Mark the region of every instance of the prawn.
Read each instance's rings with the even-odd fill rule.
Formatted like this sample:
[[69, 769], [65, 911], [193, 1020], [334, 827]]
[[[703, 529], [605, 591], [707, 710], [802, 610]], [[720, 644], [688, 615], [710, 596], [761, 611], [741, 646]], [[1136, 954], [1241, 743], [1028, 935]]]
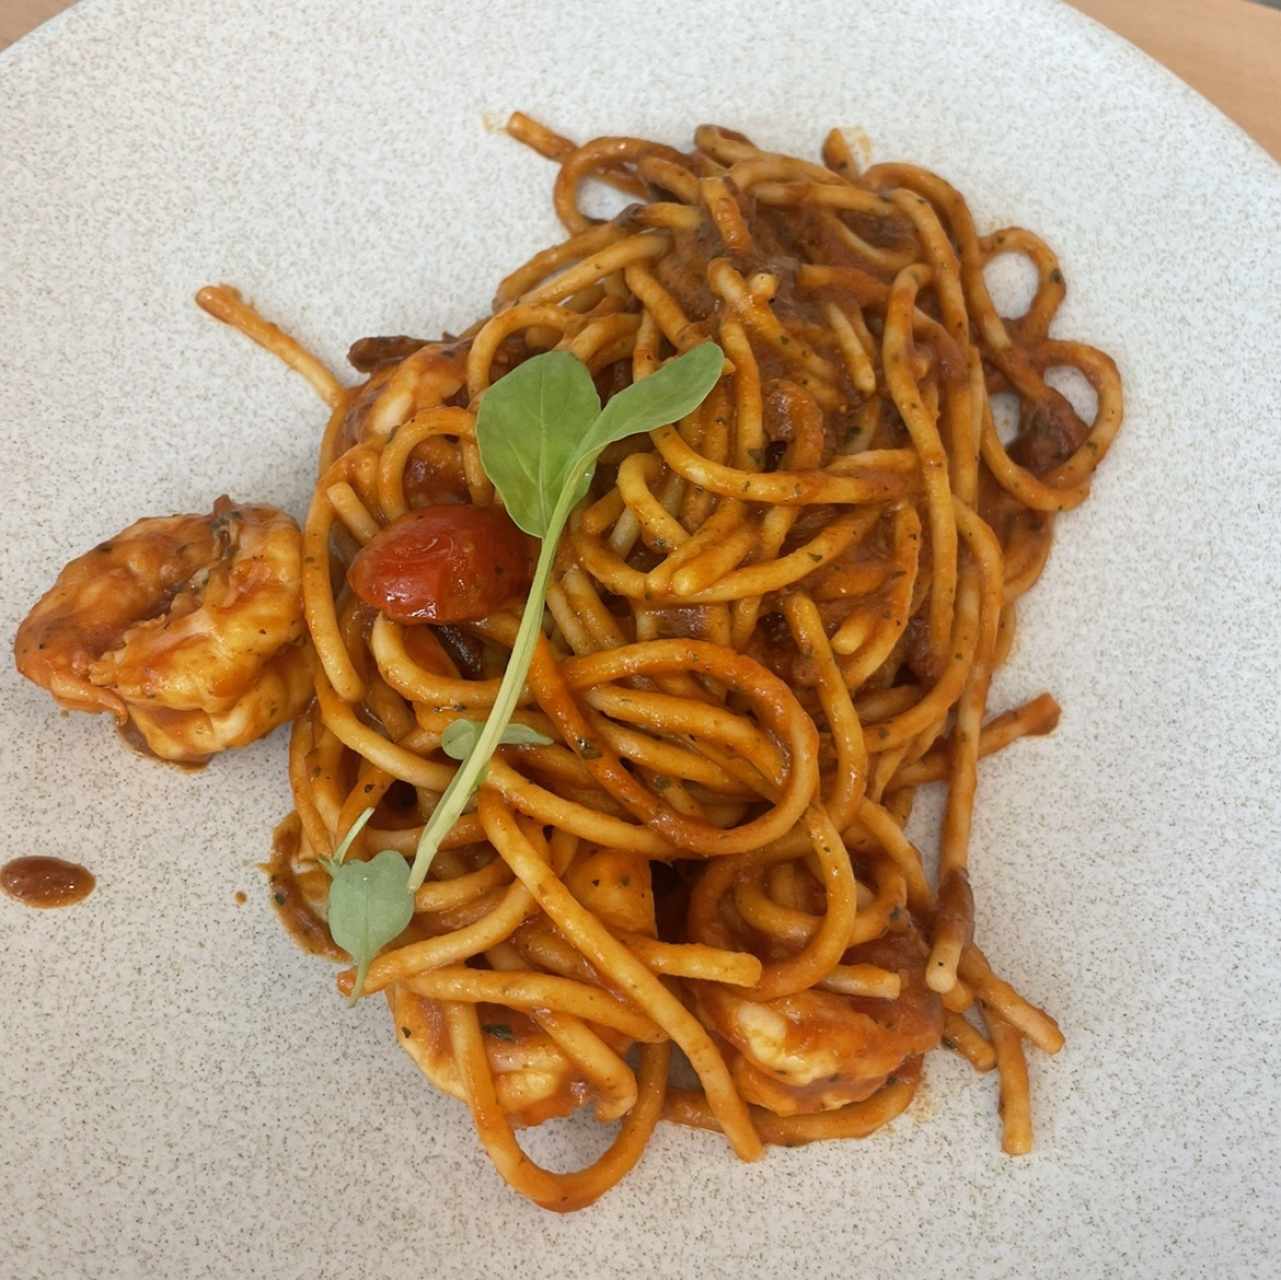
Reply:
[[69, 563], [19, 627], [14, 645], [18, 672], [47, 689], [63, 708], [112, 714], [126, 736], [140, 737], [152, 753], [170, 761], [198, 763], [220, 751], [250, 743], [296, 715], [311, 697], [313, 657], [303, 618], [301, 591], [301, 536], [292, 518], [273, 507], [235, 504], [224, 495], [209, 514], [143, 518]]
[[[552, 1040], [526, 1014], [498, 1005], [478, 1005], [498, 1102], [515, 1127], [534, 1127], [547, 1119], [572, 1114], [589, 1099], [592, 1092], [590, 1083]], [[442, 1092], [466, 1102], [467, 1092], [456, 1062], [441, 1003], [414, 993], [396, 983], [387, 994], [399, 1033], [400, 1043], [426, 1077]]]
[[822, 990], [806, 990], [764, 1002], [753, 1002], [724, 987], [708, 987], [698, 992], [697, 1007], [701, 1020], [732, 1046], [731, 1071], [743, 1098], [781, 1115], [809, 1114], [837, 1108], [872, 1096], [908, 1059], [937, 1047], [942, 1034], [942, 1009], [938, 998], [924, 983], [926, 949], [914, 927], [901, 933], [882, 937], [852, 949], [845, 957], [846, 963], [868, 963], [899, 973], [902, 993], [892, 1001], [848, 996]]
[[[621, 1059], [633, 1043], [622, 1031], [594, 1023], [588, 1028], [618, 1072], [591, 1070], [565, 1039], [548, 1020], [549, 1009], [526, 1013], [502, 1004], [477, 1005], [498, 1103], [516, 1128], [536, 1125], [549, 1118], [568, 1115], [594, 1098], [597, 1119], [616, 1121], [637, 1102], [636, 1081]], [[612, 928], [632, 929], [651, 937], [655, 935], [654, 904], [648, 860], [634, 854], [599, 847], [579, 854], [565, 874], [570, 891]], [[393, 983], [387, 996], [402, 1047], [439, 1090], [466, 1101], [468, 1097], [441, 1002]], [[511, 969], [527, 966], [533, 973], [548, 971], [592, 985], [600, 985], [598, 975], [543, 916], [529, 921], [513, 938], [505, 960], [497, 950], [487, 953], [491, 964]]]

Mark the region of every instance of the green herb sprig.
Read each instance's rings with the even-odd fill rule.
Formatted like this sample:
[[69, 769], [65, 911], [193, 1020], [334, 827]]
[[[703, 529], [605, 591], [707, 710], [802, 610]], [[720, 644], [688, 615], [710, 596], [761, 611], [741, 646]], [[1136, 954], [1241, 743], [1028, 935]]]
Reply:
[[[441, 746], [445, 754], [458, 761], [465, 761], [474, 749], [484, 726], [484, 722], [465, 719], [459, 719], [451, 722], [442, 735]], [[535, 729], [519, 723], [510, 723], [503, 729], [498, 745], [533, 746], [553, 745], [553, 740]]]
[[587, 367], [568, 352], [548, 352], [524, 362], [484, 392], [477, 415], [476, 438], [482, 464], [512, 520], [526, 532], [541, 539], [541, 549], [507, 667], [486, 721], [455, 720], [442, 736], [442, 749], [461, 764], [425, 825], [406, 879], [402, 855], [386, 849], [367, 863], [344, 864], [341, 859], [371, 810], [363, 814], [327, 867], [330, 872], [329, 921], [332, 936], [358, 963], [352, 999], [360, 996], [370, 960], [412, 919], [414, 894], [425, 879], [441, 840], [457, 821], [486, 775], [489, 760], [500, 745], [549, 745], [547, 737], [511, 720], [522, 692], [543, 622], [545, 603], [559, 539], [573, 509], [587, 493], [601, 451], [612, 442], [680, 420], [700, 404], [718, 381], [725, 363], [721, 348], [709, 341], [666, 363], [660, 370], [614, 395], [603, 409]]
[[328, 899], [328, 926], [334, 942], [348, 952], [358, 967], [350, 999], [354, 1003], [362, 990], [369, 965], [379, 950], [402, 932], [413, 916], [413, 895], [405, 892], [405, 860], [398, 852], [386, 848], [369, 861], [344, 862], [350, 847], [375, 811], [372, 807], [364, 810], [353, 823], [331, 857], [319, 860], [332, 879]]

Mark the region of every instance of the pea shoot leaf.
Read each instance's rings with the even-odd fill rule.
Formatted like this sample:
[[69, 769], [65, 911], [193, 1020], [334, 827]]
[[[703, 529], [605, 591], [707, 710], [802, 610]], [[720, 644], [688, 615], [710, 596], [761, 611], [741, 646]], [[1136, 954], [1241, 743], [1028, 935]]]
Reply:
[[476, 432], [484, 469], [498, 491], [513, 522], [535, 537], [545, 537], [551, 528], [554, 511], [585, 434], [601, 414], [599, 397], [586, 365], [567, 352], [553, 351], [535, 357], [521, 364], [487, 390], [481, 400], [477, 416]]
[[[485, 723], [466, 719], [460, 719], [452, 722], [443, 733], [441, 744], [443, 751], [452, 758], [459, 761], [465, 761], [473, 750]], [[497, 745], [530, 746], [552, 745], [553, 740], [534, 729], [520, 723], [509, 723], [503, 730]]]
[[328, 903], [328, 926], [334, 942], [348, 952], [356, 966], [355, 981], [350, 998], [353, 1003], [361, 995], [370, 963], [380, 950], [400, 934], [412, 919], [414, 898], [407, 888], [407, 867], [404, 857], [394, 850], [384, 849], [369, 861], [334, 863], [327, 867], [332, 877]]

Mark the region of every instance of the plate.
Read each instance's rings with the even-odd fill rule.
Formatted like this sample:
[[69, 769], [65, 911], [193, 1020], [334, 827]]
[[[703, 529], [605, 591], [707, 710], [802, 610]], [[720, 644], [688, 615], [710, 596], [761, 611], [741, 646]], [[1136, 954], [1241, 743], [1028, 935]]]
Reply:
[[[776, 1152], [746, 1167], [715, 1137], [661, 1128], [638, 1171], [593, 1209], [562, 1220], [508, 1192], [478, 1148], [465, 1108], [434, 1093], [393, 1045], [378, 1001], [349, 1012], [324, 966], [296, 951], [274, 921], [259, 871], [272, 824], [289, 808], [281, 735], [188, 776], [131, 757], [100, 718], [54, 715], [45, 695], [7, 671], [0, 706], [5, 856], [50, 853], [89, 863], [100, 885], [84, 905], [42, 914], [0, 901], [6, 975], [0, 1009], [0, 1272], [17, 1277], [686, 1276], [1259, 1276], [1276, 1274], [1281, 873], [1276, 725], [1281, 388], [1276, 355], [1281, 272], [1281, 169], [1190, 90], [1102, 29], [1058, 5], [918, 0], [817, 4], [566, 3], [453, 6], [410, 3], [93, 0], [0, 57], [0, 407], [8, 490], [0, 511], [0, 631], [13, 628], [64, 561], [143, 513], [203, 509], [221, 491], [304, 510], [322, 416], [304, 384], [191, 305], [200, 283], [231, 280], [338, 367], [353, 337], [462, 326], [485, 309], [499, 276], [556, 236], [548, 166], [495, 128], [517, 106], [578, 137], [629, 131], [681, 144], [709, 117], [776, 147], [812, 155], [830, 124], [865, 131], [876, 158], [907, 158], [943, 172], [968, 195], [980, 224], [1034, 227], [1059, 251], [1071, 290], [1057, 329], [1111, 351], [1127, 380], [1128, 422], [1085, 510], [1064, 518], [1049, 571], [1022, 614], [1018, 649], [993, 698], [998, 708], [1050, 687], [1066, 708], [1058, 735], [1020, 745], [983, 768], [973, 859], [983, 940], [997, 966], [1061, 1018], [1069, 1046], [1053, 1063], [1032, 1055], [1038, 1149], [1022, 1161], [999, 1154], [994, 1081], [938, 1054], [910, 1113], [869, 1141]], [[599, 1151], [600, 1135], [585, 1121], [531, 1137], [533, 1154], [569, 1167]]]

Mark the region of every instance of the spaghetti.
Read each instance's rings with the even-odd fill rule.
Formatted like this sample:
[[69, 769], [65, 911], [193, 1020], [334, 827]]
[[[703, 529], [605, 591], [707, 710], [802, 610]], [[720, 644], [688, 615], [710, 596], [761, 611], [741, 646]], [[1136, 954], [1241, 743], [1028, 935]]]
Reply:
[[[1025, 1046], [1056, 1054], [1064, 1040], [1054, 1020], [994, 973], [975, 941], [969, 850], [980, 758], [1057, 723], [1049, 694], [988, 719], [989, 688], [1013, 641], [1018, 603], [1045, 567], [1057, 512], [1079, 506], [1122, 421], [1122, 391], [1113, 361], [1090, 346], [1048, 337], [1066, 285], [1053, 251], [1022, 228], [980, 236], [962, 196], [939, 176], [906, 164], [859, 168], [839, 132], [828, 134], [819, 164], [760, 150], [739, 133], [703, 125], [690, 154], [634, 137], [603, 137], [578, 146], [517, 113], [508, 132], [558, 163], [553, 202], [568, 235], [501, 281], [491, 315], [454, 340], [366, 339], [351, 349], [365, 382], [348, 389], [224, 285], [201, 291], [202, 306], [274, 351], [311, 382], [331, 410], [303, 537], [302, 606], [316, 654], [314, 702], [294, 723], [289, 766], [295, 810], [277, 831], [272, 878], [300, 934], [334, 955], [323, 928], [324, 874], [316, 869], [367, 807], [376, 810], [347, 857], [411, 851], [456, 768], [440, 748], [446, 728], [492, 704], [522, 599], [454, 624], [420, 625], [371, 608], [343, 582], [358, 551], [427, 504], [495, 502], [475, 441], [475, 407], [490, 385], [539, 351], [565, 350], [587, 365], [604, 399], [709, 338], [723, 348], [727, 373], [689, 417], [609, 448], [560, 548], [545, 623], [515, 721], [544, 736], [497, 752], [474, 804], [445, 837], [405, 932], [370, 965], [364, 990], [385, 992], [397, 1038], [435, 1085], [469, 1104], [481, 1140], [505, 1180], [540, 1206], [565, 1211], [588, 1204], [629, 1172], [659, 1120], [720, 1131], [744, 1160], [767, 1144], [866, 1136], [910, 1105], [926, 1054], [941, 1044], [999, 1078], [1006, 1152], [1032, 1145]], [[592, 1102], [601, 1121], [622, 1120], [612, 1146], [594, 1165], [570, 1175], [542, 1170], [520, 1151], [513, 1131]], [[1001, 318], [986, 289], [984, 268], [1007, 252], [1031, 259], [1039, 286], [1024, 316]], [[935, 879], [905, 831], [917, 787], [942, 780], [948, 790]], [[612, 183], [638, 200], [606, 222], [584, 214], [579, 195], [589, 179]], [[1079, 369], [1098, 397], [1089, 423], [1044, 377], [1063, 366]], [[993, 395], [1017, 397], [1020, 429], [1007, 447], [993, 417]], [[690, 1061], [699, 1089], [668, 1088], [673, 1045]]]

